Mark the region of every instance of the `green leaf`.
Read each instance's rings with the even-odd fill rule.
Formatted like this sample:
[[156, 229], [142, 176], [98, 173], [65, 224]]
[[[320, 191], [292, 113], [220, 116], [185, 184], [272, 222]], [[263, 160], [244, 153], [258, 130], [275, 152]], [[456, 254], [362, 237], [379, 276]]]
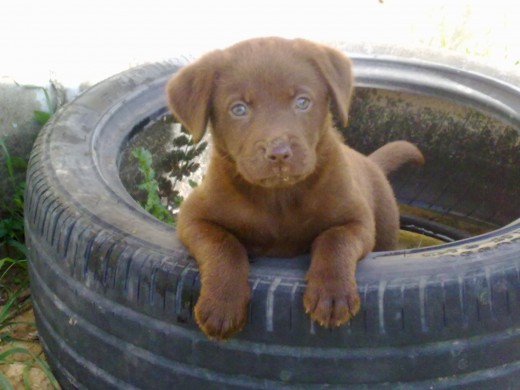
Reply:
[[196, 148], [197, 155], [200, 155], [206, 148], [208, 144], [205, 140], [204, 142], [201, 142]]
[[3, 220], [0, 220], [0, 242], [4, 240], [5, 238], [9, 236], [10, 229], [7, 228], [7, 218]]
[[170, 223], [174, 223], [174, 218], [167, 209], [167, 208], [162, 205], [158, 190], [159, 186], [158, 182], [155, 178], [155, 172], [152, 166], [153, 162], [151, 153], [143, 147], [137, 148], [132, 151], [133, 156], [138, 160], [138, 169], [143, 173], [144, 177], [143, 181], [138, 186], [138, 188], [146, 193], [146, 202], [140, 205], [147, 211], [163, 222]]
[[[13, 294], [1, 308], [0, 313], [0, 325], [4, 327], [4, 323], [9, 316], [9, 314], [13, 306], [15, 305], [18, 294]], [[0, 354], [0, 361], [2, 361], [3, 360]]]
[[14, 390], [14, 389], [9, 380], [0, 372], [0, 388], [6, 390]]
[[8, 245], [17, 250], [26, 257], [27, 257], [27, 248], [25, 244], [24, 243], [17, 240], [8, 240]]
[[37, 123], [42, 126], [45, 125], [50, 118], [52, 114], [44, 111], [35, 110], [33, 113], [34, 113], [34, 118]]
[[6, 145], [3, 139], [0, 139], [0, 146], [2, 149], [4, 153], [4, 161], [10, 177], [14, 184], [14, 175], [12, 163], [12, 160]]
[[38, 357], [35, 357], [35, 361], [36, 363], [44, 373], [46, 375], [54, 389], [60, 389], [58, 382], [54, 376], [47, 363], [42, 359]]
[[[25, 388], [30, 388], [30, 385], [28, 375], [27, 375], [30, 368], [35, 364], [39, 366], [49, 380], [54, 389], [59, 389], [59, 385], [46, 362], [34, 354], [29, 350], [25, 348], [21, 347], [14, 347], [0, 352], [0, 362], [5, 362], [8, 357], [14, 354], [22, 354], [26, 355], [32, 359], [32, 361], [27, 362], [23, 374], [23, 379]], [[0, 388], [8, 390], [13, 388], [7, 378], [0, 372]]]
[[29, 371], [31, 367], [28, 365], [27, 364], [24, 368], [22, 376], [24, 385], [24, 390], [30, 390], [31, 387], [29, 377]]
[[174, 197], [174, 204], [179, 207], [180, 207], [180, 206], [184, 200], [184, 198], [182, 196], [178, 195]]
[[28, 164], [27, 160], [14, 156], [11, 157], [13, 168], [24, 169], [26, 169]]
[[5, 361], [10, 355], [17, 354], [25, 354], [31, 356], [31, 352], [27, 349], [22, 347], [14, 347], [0, 352], [0, 361]]
[[191, 144], [191, 141], [189, 137], [185, 135], [180, 135], [173, 140], [173, 144], [175, 147], [179, 147], [186, 146]]
[[47, 89], [41, 86], [31, 85], [26, 85], [20, 84], [15, 81], [14, 82], [16, 85], [25, 89], [36, 90], [40, 90], [44, 93], [47, 106], [49, 112], [53, 113], [54, 111], [49, 93], [48, 93]]

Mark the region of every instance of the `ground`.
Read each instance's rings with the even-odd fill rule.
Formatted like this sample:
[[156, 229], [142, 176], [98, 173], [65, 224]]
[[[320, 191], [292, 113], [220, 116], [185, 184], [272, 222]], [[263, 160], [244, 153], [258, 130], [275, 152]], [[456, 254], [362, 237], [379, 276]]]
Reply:
[[19, 350], [24, 352], [10, 354], [8, 358], [0, 364], [0, 371], [9, 381], [15, 390], [23, 390], [27, 388], [24, 383], [24, 379], [27, 381], [31, 390], [50, 390], [57, 389], [56, 384], [51, 382], [48, 376], [34, 360], [33, 356], [44, 359], [42, 349], [38, 339], [38, 334], [34, 325], [34, 314], [30, 308], [13, 320], [16, 325], [4, 330], [10, 332], [10, 336], [16, 340], [0, 344], [0, 356], [7, 351]]

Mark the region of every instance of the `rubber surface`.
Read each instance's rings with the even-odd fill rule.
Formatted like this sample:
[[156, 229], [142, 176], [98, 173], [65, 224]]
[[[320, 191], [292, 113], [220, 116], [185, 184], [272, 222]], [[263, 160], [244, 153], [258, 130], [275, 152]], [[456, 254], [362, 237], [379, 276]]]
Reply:
[[[359, 264], [357, 276], [362, 302], [361, 312], [346, 326], [329, 331], [311, 323], [303, 310], [304, 274], [310, 259], [256, 259], [251, 265], [250, 282], [252, 289], [248, 323], [243, 331], [226, 343], [210, 342], [198, 329], [191, 314], [200, 288], [196, 266], [176, 238], [174, 229], [146, 214], [128, 194], [118, 176], [119, 155], [137, 127], [166, 113], [163, 86], [178, 64], [152, 64], [130, 70], [98, 84], [58, 112], [37, 138], [29, 165], [26, 195], [26, 236], [29, 253], [32, 294], [39, 334], [49, 360], [63, 388], [112, 389], [311, 388], [315, 387], [348, 388], [487, 388], [514, 389], [520, 382], [520, 220], [487, 234], [431, 248], [371, 254]], [[458, 100], [482, 109], [520, 128], [520, 89], [509, 83], [452, 67], [396, 57], [352, 55], [359, 86], [415, 91]]]

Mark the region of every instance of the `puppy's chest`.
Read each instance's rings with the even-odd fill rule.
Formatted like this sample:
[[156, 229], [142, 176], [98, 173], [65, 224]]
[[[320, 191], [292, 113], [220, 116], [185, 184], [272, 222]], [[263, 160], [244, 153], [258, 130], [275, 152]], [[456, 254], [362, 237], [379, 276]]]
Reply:
[[306, 210], [301, 207], [287, 209], [276, 209], [266, 210], [256, 213], [256, 218], [245, 220], [236, 229], [235, 234], [252, 256], [293, 256], [309, 252], [312, 242], [321, 232], [327, 228], [324, 223], [326, 219], [311, 210]]

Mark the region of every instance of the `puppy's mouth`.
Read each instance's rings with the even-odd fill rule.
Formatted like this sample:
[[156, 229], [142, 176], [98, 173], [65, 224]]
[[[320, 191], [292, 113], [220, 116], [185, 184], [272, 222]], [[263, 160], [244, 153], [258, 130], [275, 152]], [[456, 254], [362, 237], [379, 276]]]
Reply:
[[237, 159], [237, 169], [239, 174], [248, 182], [254, 185], [266, 188], [288, 188], [306, 179], [315, 170], [315, 157], [307, 148], [297, 147], [292, 147], [293, 154], [288, 161], [275, 161], [265, 158], [264, 153], [259, 153], [247, 156], [243, 156]]
[[285, 188], [290, 187], [301, 181], [304, 177], [301, 175], [276, 175], [278, 176], [273, 176], [265, 178], [259, 179], [256, 184], [266, 188]]

